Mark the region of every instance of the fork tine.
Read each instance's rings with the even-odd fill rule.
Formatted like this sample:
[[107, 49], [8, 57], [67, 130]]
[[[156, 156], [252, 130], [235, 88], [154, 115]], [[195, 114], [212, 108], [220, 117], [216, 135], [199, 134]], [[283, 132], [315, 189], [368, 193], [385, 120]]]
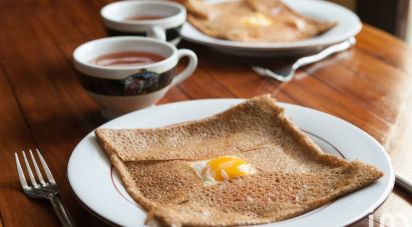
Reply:
[[43, 157], [37, 148], [36, 149], [37, 153], [40, 159], [41, 163], [43, 167], [47, 177], [49, 181], [50, 182], [55, 184], [56, 183], [53, 176], [52, 175], [50, 170]]
[[17, 169], [20, 181], [21, 184], [24, 189], [29, 187], [28, 186], [23, 172], [18, 156], [18, 155], [15, 151], [15, 156]]
[[263, 76], [264, 76], [265, 72], [264, 74], [264, 69], [262, 67], [256, 66], [252, 66], [252, 70], [256, 72], [258, 75]]
[[27, 159], [24, 151], [22, 151], [24, 161], [25, 161], [27, 171], [29, 175], [31, 181], [34, 187], [38, 187], [38, 185], [31, 170], [31, 168]]
[[46, 184], [43, 178], [41, 171], [40, 171], [36, 161], [34, 157], [31, 149], [29, 149], [29, 151], [33, 164], [35, 168], [35, 170], [40, 182], [42, 185], [46, 185]]
[[265, 77], [270, 77], [270, 73], [271, 71], [269, 69], [258, 66], [252, 66], [252, 70], [260, 76]]

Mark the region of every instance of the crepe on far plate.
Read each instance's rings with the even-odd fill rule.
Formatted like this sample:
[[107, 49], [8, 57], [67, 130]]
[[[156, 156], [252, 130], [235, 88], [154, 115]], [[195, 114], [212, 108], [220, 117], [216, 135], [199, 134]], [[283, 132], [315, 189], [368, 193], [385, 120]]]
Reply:
[[307, 39], [323, 33], [335, 26], [336, 22], [321, 21], [301, 15], [290, 8], [280, 0], [249, 0], [227, 1], [220, 3], [210, 3], [200, 0], [187, 0], [183, 2], [188, 11], [188, 20], [192, 25], [205, 34], [213, 37], [235, 41], [254, 42], [292, 42]]
[[330, 154], [325, 153], [289, 120], [284, 115], [283, 108], [277, 106], [274, 100], [268, 96], [261, 96], [246, 101], [223, 112], [205, 119], [160, 128], [146, 129], [110, 129], [100, 128], [95, 131], [98, 140], [118, 172], [129, 194], [148, 211], [149, 216], [157, 219], [168, 225], [213, 226], [224, 226], [258, 224], [278, 221], [297, 216], [326, 204], [338, 198], [372, 183], [383, 175], [381, 171], [370, 165], [357, 161], [350, 162]]

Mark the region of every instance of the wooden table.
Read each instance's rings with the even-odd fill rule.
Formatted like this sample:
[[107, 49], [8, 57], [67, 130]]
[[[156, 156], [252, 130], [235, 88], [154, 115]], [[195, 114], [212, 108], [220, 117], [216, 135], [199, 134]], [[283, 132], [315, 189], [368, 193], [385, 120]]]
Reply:
[[[24, 149], [40, 147], [60, 187], [63, 199], [79, 226], [95, 226], [105, 224], [88, 212], [75, 200], [66, 177], [67, 162], [74, 147], [86, 134], [104, 122], [97, 106], [81, 88], [74, 69], [71, 56], [75, 47], [89, 40], [105, 36], [99, 16], [99, 9], [108, 2], [95, 0], [83, 1], [28, 1], [1, 1], [0, 6], [0, 84], [0, 226], [59, 226], [58, 220], [47, 202], [30, 199], [23, 194], [17, 177], [13, 153]], [[192, 99], [237, 97], [246, 98], [271, 92], [281, 101], [307, 106], [329, 113], [346, 120], [363, 129], [375, 138], [387, 149], [398, 172], [412, 179], [412, 167], [409, 163], [412, 159], [412, 52], [404, 43], [366, 24], [357, 38], [358, 43], [354, 49], [300, 71], [296, 79], [286, 84], [261, 78], [251, 71], [249, 66], [254, 63], [277, 65], [285, 61], [277, 59], [252, 59], [235, 57], [221, 54], [203, 46], [182, 42], [180, 46], [192, 49], [198, 54], [200, 62], [194, 76], [171, 90], [159, 103], [165, 103]], [[369, 221], [378, 225], [382, 216], [392, 215], [399, 224], [404, 215], [412, 226], [412, 199], [396, 187], [387, 200], [373, 215], [358, 222], [353, 226], [368, 226]]]

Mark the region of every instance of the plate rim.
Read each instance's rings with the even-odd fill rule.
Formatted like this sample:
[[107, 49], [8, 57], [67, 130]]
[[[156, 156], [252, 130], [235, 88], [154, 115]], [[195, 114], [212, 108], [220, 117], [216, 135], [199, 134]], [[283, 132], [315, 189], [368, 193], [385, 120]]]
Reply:
[[[363, 134], [371, 140], [375, 145], [379, 147], [381, 152], [385, 158], [389, 167], [389, 171], [388, 175], [389, 179], [384, 191], [376, 201], [361, 213], [360, 213], [351, 219], [347, 220], [343, 226], [352, 224], [356, 222], [377, 210], [389, 196], [394, 187], [395, 181], [395, 172], [389, 155], [381, 144], [374, 138], [362, 129], [345, 120], [328, 113], [317, 110], [309, 107], [283, 102], [277, 102], [281, 107], [289, 106], [289, 108], [300, 108], [315, 112], [318, 114], [324, 115], [346, 125], [346, 126]], [[129, 116], [148, 109], [159, 108], [159, 107], [164, 108], [168, 106], [172, 106], [181, 104], [203, 102], [213, 102], [218, 101], [222, 103], [228, 102], [230, 105], [234, 105], [246, 100], [242, 98], [213, 98], [207, 99], [186, 100], [158, 105], [150, 108], [139, 110], [123, 115], [104, 123], [96, 128], [103, 127], [108, 124], [114, 124], [111, 122], [121, 119], [128, 118]], [[96, 216], [102, 218], [105, 222], [119, 225], [123, 225], [112, 219], [107, 218], [91, 207], [81, 199], [81, 197], [72, 186], [69, 170], [72, 162], [72, 157], [79, 146], [88, 138], [92, 135], [95, 129], [93, 129], [90, 133], [86, 134], [76, 146], [70, 155], [67, 167], [67, 178], [71, 191], [80, 203], [88, 209]], [[281, 222], [267, 223], [268, 224], [274, 224], [284, 222], [280, 221]], [[227, 106], [226, 110], [231, 106]]]

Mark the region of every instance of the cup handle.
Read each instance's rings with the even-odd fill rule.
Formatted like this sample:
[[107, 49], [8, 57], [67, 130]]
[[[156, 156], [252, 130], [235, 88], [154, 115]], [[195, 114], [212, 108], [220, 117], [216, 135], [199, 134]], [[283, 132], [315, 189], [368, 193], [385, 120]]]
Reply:
[[153, 37], [159, 39], [163, 41], [166, 41], [166, 34], [164, 29], [158, 26], [152, 26], [154, 27], [150, 27], [148, 31], [147, 32], [147, 33], [149, 37]]
[[190, 77], [195, 69], [196, 69], [198, 61], [197, 56], [194, 52], [188, 49], [179, 49], [178, 52], [178, 60], [179, 60], [184, 57], [188, 57], [189, 58], [189, 62], [185, 69], [180, 73], [176, 76], [174, 78], [172, 82], [172, 86], [176, 85], [180, 83]]

